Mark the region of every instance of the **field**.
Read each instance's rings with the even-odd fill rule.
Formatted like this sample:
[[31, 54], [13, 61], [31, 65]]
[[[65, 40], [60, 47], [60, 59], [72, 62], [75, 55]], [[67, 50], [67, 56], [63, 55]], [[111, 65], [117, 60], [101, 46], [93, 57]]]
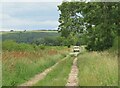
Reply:
[[84, 53], [80, 55], [79, 54], [78, 60], [79, 76], [78, 74], [79, 81], [79, 85], [84, 86], [118, 86], [118, 60], [117, 55], [112, 55], [107, 52], [98, 53], [96, 52], [89, 52], [91, 53], [86, 52]]
[[4, 87], [18, 88], [19, 87], [21, 88], [25, 86], [28, 87], [45, 87], [43, 86], [52, 87], [75, 87], [85, 88], [87, 87], [94, 88], [92, 87], [109, 88], [120, 88], [120, 77], [119, 79], [120, 71], [119, 67], [120, 43], [119, 45], [120, 37], [120, 18], [120, 8], [120, 3], [116, 2], [92, 2], [92, 0], [82, 0], [82, 2], [78, 0], [77, 2], [74, 0], [68, 1], [70, 0], [61, 1], [56, 3], [52, 2], [48, 2], [44, 3], [45, 2], [25, 3], [29, 0], [24, 0], [25, 2], [20, 3], [16, 3], [12, 2], [9, 4], [3, 2], [3, 7], [1, 15], [5, 15], [2, 18], [3, 25], [1, 26], [0, 39], [0, 55], [2, 56], [2, 60], [0, 60], [0, 70], [3, 72], [0, 72], [0, 80], [0, 85]]
[[[2, 55], [2, 77], [3, 77], [2, 81], [2, 85], [5, 86], [17, 86], [22, 84], [29, 80], [37, 74], [41, 73], [48, 68], [54, 65], [58, 62], [65, 58], [68, 54], [68, 57], [52, 69], [44, 78], [45, 79], [40, 80], [32, 86], [65, 86], [68, 80], [69, 74], [71, 70], [72, 64], [73, 61], [75, 57], [74, 56], [70, 56], [69, 53], [71, 52], [71, 48], [69, 48], [66, 46], [51, 46], [37, 45], [26, 43], [17, 43], [13, 41], [9, 40], [9, 38], [2, 42], [3, 46], [2, 45], [3, 50]], [[118, 48], [116, 44], [118, 43], [115, 43], [113, 47], [109, 50], [107, 50], [103, 52], [89, 52], [84, 49], [83, 49], [77, 58], [78, 58], [77, 65], [79, 72], [77, 78], [78, 76], [78, 85], [81, 86], [117, 86], [118, 84], [118, 64], [117, 53], [118, 53], [116, 49]], [[2, 34], [4, 35], [11, 36], [11, 33], [5, 33], [7, 34]], [[32, 34], [42, 36], [36, 32], [38, 34]], [[15, 35], [17, 35], [16, 32]]]
[[79, 75], [78, 74], [79, 84], [81, 86], [118, 86], [119, 76], [118, 77], [119, 73], [118, 62], [119, 62], [118, 55], [119, 51], [118, 50], [119, 46], [118, 48], [118, 39], [120, 39], [119, 37], [116, 37], [114, 41], [113, 47], [105, 51], [99, 52], [94, 52], [96, 51], [90, 52], [89, 52], [85, 50], [83, 50], [83, 51], [78, 57], [78, 63]]
[[12, 85], [17, 85], [26, 81], [31, 77], [38, 73], [42, 72], [43, 71], [47, 68], [53, 65], [58, 61], [61, 59], [63, 59], [66, 55], [68, 51], [65, 47], [61, 48], [57, 47], [49, 47], [49, 48], [44, 50], [40, 50], [36, 52], [25, 52], [13, 51], [9, 52], [7, 51], [3, 52], [3, 59], [2, 60], [3, 64], [2, 62], [3, 68], [3, 85], [10, 86], [8, 85], [14, 86]]

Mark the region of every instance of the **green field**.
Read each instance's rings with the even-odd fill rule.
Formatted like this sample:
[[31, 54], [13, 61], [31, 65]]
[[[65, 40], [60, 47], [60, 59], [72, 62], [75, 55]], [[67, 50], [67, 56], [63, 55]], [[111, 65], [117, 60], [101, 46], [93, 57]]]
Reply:
[[[39, 45], [27, 43], [18, 43], [14, 41], [9, 40], [9, 36], [7, 40], [8, 41], [3, 41], [2, 44], [3, 44], [2, 47], [3, 50], [2, 55], [2, 78], [3, 76], [2, 82], [3, 86], [14, 86], [19, 85], [27, 81], [31, 78], [35, 76], [37, 74], [42, 72], [46, 69], [52, 66], [56, 63], [61, 60], [68, 55], [69, 55], [71, 48], [69, 48], [66, 46], [53, 46]], [[80, 86], [117, 86], [118, 84], [118, 60], [117, 56], [118, 52], [117, 53], [118, 45], [118, 38], [116, 38], [114, 42], [114, 43], [113, 47], [108, 50], [100, 52], [95, 51], [91, 52], [87, 51], [88, 50], [82, 49], [82, 50], [78, 57], [78, 60], [77, 65], [79, 70], [78, 77], [78, 82]], [[69, 75], [74, 57], [69, 56], [67, 59], [59, 63], [52, 71], [47, 74], [45, 78], [41, 80], [33, 86], [65, 86]], [[42, 36], [41, 33], [37, 32], [32, 32], [27, 34], [27, 37], [30, 33], [32, 37], [33, 35]], [[13, 33], [9, 33], [5, 34], [2, 34], [8, 36], [18, 35], [19, 34]], [[52, 33], [53, 35], [53, 32], [49, 32], [47, 33]]]
[[28, 80], [35, 75], [43, 71], [47, 68], [53, 65], [57, 62], [62, 59], [67, 55], [68, 51], [66, 48], [67, 47], [48, 47], [44, 50], [34, 51], [33, 52], [19, 51], [4, 51], [2, 56], [3, 56], [2, 62], [4, 63], [2, 63], [3, 81], [2, 79], [3, 86], [13, 86], [23, 83]]
[[[3, 64], [2, 62], [3, 67], [2, 72], [3, 70], [3, 79], [2, 81], [4, 86], [11, 86], [20, 85], [20, 84], [25, 82], [35, 75], [43, 71], [49, 67], [50, 67], [62, 59], [67, 55], [68, 55], [69, 49], [66, 47], [57, 47], [49, 46], [51, 47], [45, 46], [47, 47], [43, 50], [35, 51], [31, 52], [27, 51], [4, 51], [2, 57], [3, 55]], [[118, 65], [117, 56], [116, 54], [108, 53], [108, 51], [102, 52], [101, 53], [95, 52], [89, 52], [85, 51], [78, 55], [78, 63], [77, 63], [79, 71], [78, 77], [79, 85], [82, 86], [117, 86], [118, 80]], [[72, 62], [74, 57], [70, 57], [60, 63], [49, 73], [47, 75], [44, 79], [40, 81], [36, 84], [33, 86], [63, 86], [66, 84], [71, 68]]]

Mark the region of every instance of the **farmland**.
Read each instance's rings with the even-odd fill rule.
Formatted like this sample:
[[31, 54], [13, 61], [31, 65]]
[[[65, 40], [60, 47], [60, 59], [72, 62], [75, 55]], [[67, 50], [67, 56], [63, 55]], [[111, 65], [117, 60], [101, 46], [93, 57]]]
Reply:
[[57, 62], [62, 59], [67, 55], [68, 51], [65, 47], [61, 48], [57, 47], [46, 47], [48, 48], [44, 50], [40, 50], [36, 52], [36, 51], [31, 52], [21, 51], [4, 51], [2, 56], [3, 56], [2, 62], [4, 63], [2, 63], [3, 69], [3, 86], [14, 86], [24, 82], [28, 80], [36, 74], [37, 74], [43, 71], [47, 68], [53, 65]]
[[[119, 53], [120, 29], [120, 23], [119, 21], [120, 15], [118, 14], [120, 11], [119, 9], [120, 3], [114, 2], [72, 2], [66, 1], [59, 4], [54, 4], [56, 9], [60, 13], [53, 13], [52, 10], [56, 10], [53, 8], [51, 10], [47, 10], [45, 3], [43, 5], [42, 1], [38, 6], [38, 3], [31, 4], [27, 3], [23, 5], [15, 3], [19, 6], [10, 5], [18, 9], [23, 8], [19, 13], [16, 9], [14, 13], [14, 8], [7, 10], [3, 8], [5, 11], [3, 11], [6, 15], [3, 21], [4, 23], [3, 28], [7, 29], [7, 28], [11, 31], [7, 32], [0, 33], [0, 39], [3, 39], [0, 43], [2, 50], [2, 85], [5, 86], [15, 87], [22, 86], [20, 87], [27, 86], [36, 86], [34, 87], [41, 86], [79, 86], [83, 86], [86, 88], [86, 86], [100, 86], [118, 88], [120, 82], [119, 73], [119, 61], [118, 57]], [[43, 28], [46, 29], [52, 29], [54, 25], [54, 29], [58, 28], [58, 31], [54, 30], [44, 30], [40, 31], [35, 29]], [[53, 7], [54, 7], [54, 5], [50, 3], [47, 4]], [[34, 30], [34, 31], [25, 30], [26, 28]], [[20, 29], [23, 28], [24, 31], [17, 31]], [[7, 8], [10, 6], [6, 4], [5, 7]], [[12, 14], [7, 13], [8, 10]], [[55, 17], [59, 14], [59, 18]], [[24, 6], [30, 9], [25, 9]], [[38, 8], [32, 8], [30, 7], [37, 7]], [[43, 9], [37, 9], [41, 7]], [[18, 30], [12, 30], [12, 28]], [[22, 10], [22, 14], [20, 13]], [[29, 12], [26, 11], [29, 10]]]
[[[2, 60], [2, 64], [3, 70], [2, 68], [3, 77], [3, 81], [2, 79], [3, 86], [16, 86], [21, 84], [24, 83], [29, 80], [37, 74], [41, 73], [42, 72], [46, 69], [52, 66], [64, 58], [70, 53], [71, 49], [66, 46], [51, 46], [37, 45], [22, 43], [17, 43], [13, 41], [9, 40], [10, 41], [6, 40], [8, 41], [3, 41], [3, 46]], [[114, 47], [109, 50], [102, 52], [89, 52], [84, 49], [83, 48], [80, 54], [79, 53], [77, 64], [79, 72], [78, 75], [78, 85], [83, 86], [108, 86], [117, 86], [118, 80], [118, 72], [117, 49], [116, 51], [117, 47], [116, 48], [117, 41], [115, 41], [114, 46]], [[34, 86], [65, 86], [69, 75], [74, 57], [68, 56], [65, 60], [61, 62], [46, 75], [45, 78], [37, 82]]]
[[[2, 71], [3, 75], [2, 85], [5, 86], [14, 86], [19, 85], [25, 82], [35, 75], [42, 72], [49, 67], [53, 66], [56, 63], [61, 60], [68, 55], [69, 49], [67, 47], [63, 46], [49, 46], [41, 45], [31, 44], [30, 42], [26, 43], [24, 40], [28, 41], [27, 40], [27, 38], [31, 38], [32, 37], [34, 39], [41, 38], [50, 37], [48, 36], [55, 37], [60, 35], [56, 32], [36, 32], [30, 31], [32, 32], [27, 32], [22, 34], [21, 39], [22, 42], [19, 41], [19, 39], [17, 39], [19, 35], [19, 33], [15, 32], [10, 33], [12, 32], [3, 33], [2, 35], [3, 39], [2, 45], [3, 43], [2, 50], [3, 48], [2, 59], [2, 65], [3, 69]], [[33, 40], [31, 39], [30, 39], [31, 41]], [[10, 73], [12, 74], [9, 74]]]

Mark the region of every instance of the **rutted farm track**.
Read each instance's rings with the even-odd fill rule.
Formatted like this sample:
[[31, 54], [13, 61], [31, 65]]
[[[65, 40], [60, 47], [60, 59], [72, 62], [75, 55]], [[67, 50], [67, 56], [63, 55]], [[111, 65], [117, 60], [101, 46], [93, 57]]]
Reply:
[[57, 64], [58, 66], [58, 64], [66, 59], [67, 59], [68, 56], [65, 57], [65, 58], [57, 62], [56, 64], [49, 68], [44, 71], [43, 72], [36, 75], [34, 75], [36, 76], [30, 79], [30, 80], [25, 83], [21, 84], [20, 86], [31, 86], [35, 84], [39, 81], [43, 79], [52, 69], [56, 67]]
[[66, 85], [67, 86], [78, 86], [78, 77], [77, 79], [78, 74], [77, 61], [77, 57], [76, 57], [73, 62], [72, 68], [71, 71], [69, 75], [68, 81]]
[[[78, 83], [77, 78], [78, 71], [76, 61], [77, 63], [77, 58], [74, 59], [74, 57], [70, 57], [68, 54], [66, 57], [59, 61], [54, 65], [50, 67], [41, 73], [40, 73], [36, 75], [28, 81], [18, 86], [42, 86], [40, 85], [45, 86], [52, 86], [51, 82], [52, 83], [53, 83], [53, 85], [55, 80], [60, 81], [60, 80], [57, 80], [57, 76], [58, 77], [57, 75], [59, 75], [62, 77], [61, 75], [65, 76], [66, 77], [61, 79], [62, 82], [63, 80], [64, 84], [65, 85], [61, 84], [63, 85], [59, 84], [56, 84], [56, 86], [73, 86], [77, 86]], [[48, 75], [52, 75], [53, 72], [57, 72], [59, 73], [50, 80], [47, 80], [48, 81], [51, 81], [47, 84], [48, 83], [42, 84], [40, 83], [45, 81], [44, 80], [46, 81], [46, 79], [50, 76]], [[65, 70], [69, 69], [68, 70], [68, 71]], [[60, 71], [57, 71], [58, 70]]]
[[[31, 53], [28, 55], [25, 54], [25, 58], [21, 57], [17, 58], [17, 56], [15, 57], [13, 57], [14, 53], [8, 52], [2, 55], [4, 55], [3, 61], [4, 59], [3, 70], [3, 79], [4, 85], [2, 86], [5, 86], [5, 81], [7, 86], [8, 85], [17, 86], [23, 88], [24, 85], [26, 88], [30, 86], [74, 86], [81, 86], [88, 85], [93, 86], [102, 85], [100, 86], [109, 85], [117, 85], [118, 76], [117, 72], [118, 74], [117, 65], [118, 67], [117, 61], [117, 57], [115, 57], [107, 52], [102, 53], [92, 52], [83, 52], [78, 56], [72, 53], [69, 54], [71, 55], [66, 55], [69, 53], [64, 53], [65, 50], [62, 50], [63, 55], [60, 54], [62, 53], [55, 53], [52, 55], [45, 56], [43, 57], [39, 57], [42, 56], [38, 54], [48, 55], [47, 54], [43, 54], [47, 51], [42, 51], [39, 53], [37, 51], [37, 54]], [[11, 55], [9, 58], [6, 56]], [[36, 73], [33, 71], [37, 71]], [[32, 73], [32, 77], [31, 75]]]

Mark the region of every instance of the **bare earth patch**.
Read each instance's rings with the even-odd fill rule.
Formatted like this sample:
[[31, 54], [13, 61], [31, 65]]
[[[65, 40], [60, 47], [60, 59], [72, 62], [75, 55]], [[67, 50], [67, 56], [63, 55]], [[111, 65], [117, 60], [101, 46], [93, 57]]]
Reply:
[[77, 76], [78, 74], [77, 61], [77, 57], [76, 57], [73, 62], [72, 68], [70, 73], [69, 76], [66, 86], [78, 86], [78, 80]]

